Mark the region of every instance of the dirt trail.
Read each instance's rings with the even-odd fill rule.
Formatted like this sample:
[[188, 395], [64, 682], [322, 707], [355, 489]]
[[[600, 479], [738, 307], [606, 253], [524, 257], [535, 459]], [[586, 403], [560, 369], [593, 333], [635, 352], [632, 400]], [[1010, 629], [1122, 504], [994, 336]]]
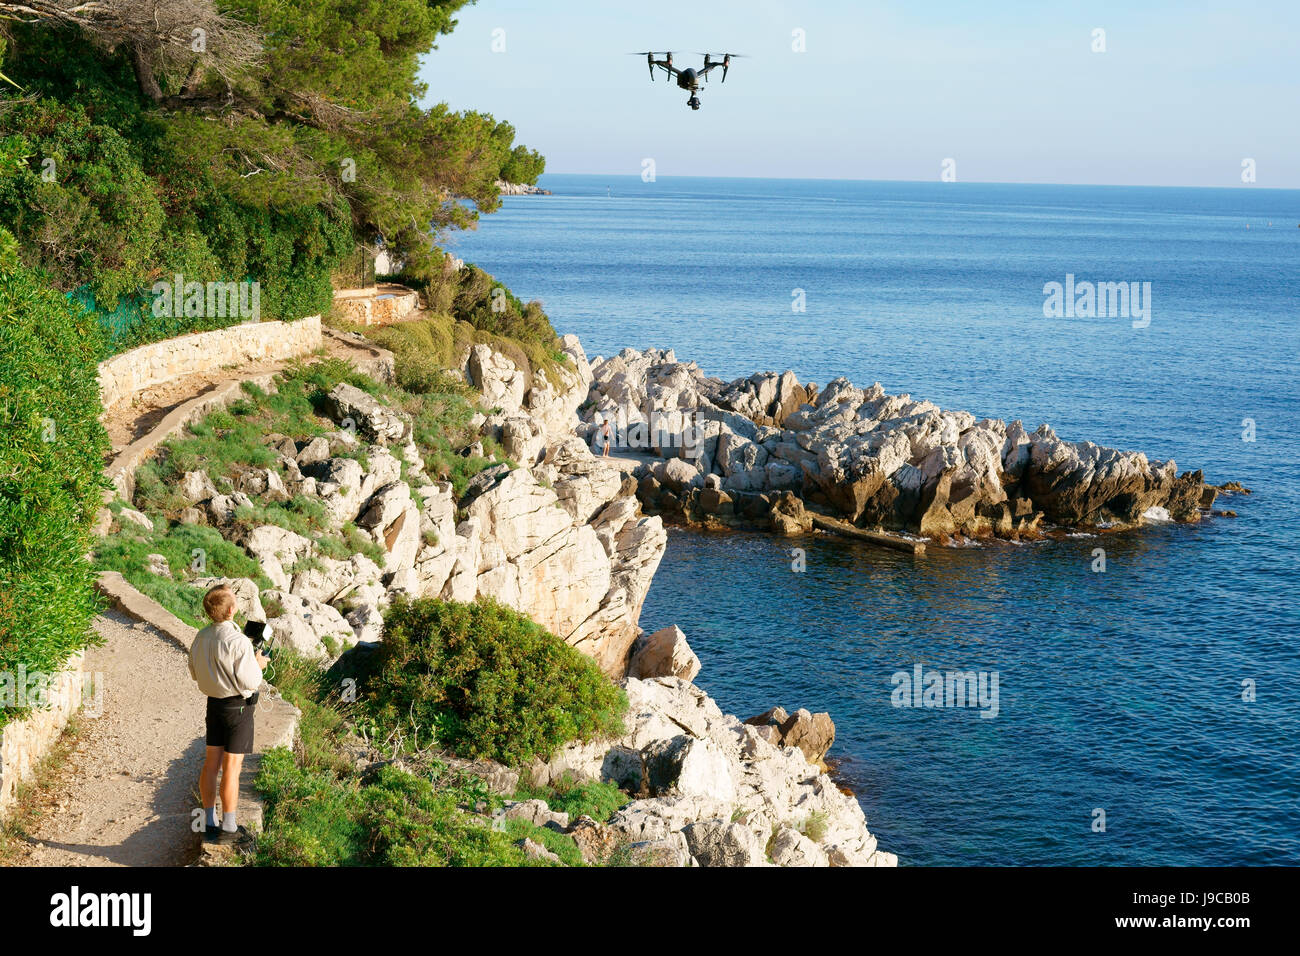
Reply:
[[197, 843], [191, 828], [191, 812], [198, 806], [197, 779], [204, 755], [204, 698], [196, 692], [188, 671], [186, 653], [156, 629], [111, 610], [95, 620], [94, 628], [107, 642], [86, 652], [86, 669], [102, 689], [102, 714], [82, 713], [76, 745], [57, 775], [34, 795], [36, 818], [29, 828], [30, 842], [18, 850], [16, 864], [30, 866], [163, 866], [188, 864], [194, 860]]
[[[198, 807], [197, 778], [204, 756], [204, 699], [197, 691], [188, 672], [187, 653], [157, 628], [112, 609], [94, 620], [94, 628], [106, 643], [87, 651], [85, 669], [102, 689], [102, 709], [96, 716], [94, 704], [79, 715], [81, 730], [64, 765], [28, 799], [33, 815], [26, 844], [17, 846], [13, 863], [22, 866], [163, 866], [192, 864], [199, 844], [191, 828], [193, 811]], [[108, 412], [102, 420], [109, 433], [114, 454], [153, 428], [171, 409], [226, 382], [278, 371], [291, 364], [289, 360], [250, 363], [185, 377], [137, 394]], [[373, 357], [367, 348], [328, 336], [324, 342], [327, 354], [361, 362]], [[272, 736], [285, 722], [282, 706], [270, 719]]]

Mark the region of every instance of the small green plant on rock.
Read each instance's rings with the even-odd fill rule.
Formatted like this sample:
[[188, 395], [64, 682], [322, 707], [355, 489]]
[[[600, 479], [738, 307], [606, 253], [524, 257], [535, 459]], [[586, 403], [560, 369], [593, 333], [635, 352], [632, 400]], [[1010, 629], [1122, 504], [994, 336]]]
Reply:
[[514, 798], [518, 800], [543, 799], [553, 811], [567, 813], [572, 821], [583, 815], [588, 816], [599, 822], [605, 822], [620, 808], [626, 805], [631, 798], [614, 784], [601, 781], [576, 781], [569, 775], [547, 786], [521, 785]]

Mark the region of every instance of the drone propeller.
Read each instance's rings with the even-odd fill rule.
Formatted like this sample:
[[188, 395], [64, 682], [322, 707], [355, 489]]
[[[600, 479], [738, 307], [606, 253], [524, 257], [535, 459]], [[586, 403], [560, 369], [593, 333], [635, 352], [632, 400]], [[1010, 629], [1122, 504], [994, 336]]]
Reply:
[[[646, 60], [646, 69], [650, 71], [650, 82], [654, 83], [654, 60], [655, 54], [652, 48], [645, 51], [637, 51], [633, 53], [628, 53], [628, 56], [643, 56]], [[669, 66], [672, 66], [672, 53], [667, 53], [667, 61]]]
[[705, 66], [708, 67], [712, 58], [720, 58], [723, 69], [722, 82], [725, 83], [731, 58], [749, 58], [749, 56], [744, 54], [728, 53], [707, 53], [701, 52], [694, 55], [700, 55], [705, 57]]
[[[626, 54], [628, 55], [645, 56], [650, 75], [652, 82], [654, 79], [655, 51], [637, 51]], [[671, 67], [673, 54], [669, 51], [664, 54], [666, 64]]]

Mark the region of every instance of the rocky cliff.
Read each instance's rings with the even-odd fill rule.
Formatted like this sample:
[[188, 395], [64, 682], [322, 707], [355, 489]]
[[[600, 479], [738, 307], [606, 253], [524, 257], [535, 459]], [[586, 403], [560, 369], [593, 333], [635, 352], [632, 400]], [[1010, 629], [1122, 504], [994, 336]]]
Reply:
[[[506, 355], [482, 344], [469, 348], [456, 372], [481, 394], [477, 445], [495, 439], [509, 458], [475, 474], [461, 493], [429, 475], [407, 414], [349, 383], [332, 386], [316, 409], [339, 427], [320, 436], [266, 435], [275, 464], [221, 475], [187, 471], [174, 491], [188, 504], [181, 522], [212, 525], [254, 557], [273, 586], [261, 592], [253, 579], [198, 578], [201, 588], [226, 579], [248, 617], [267, 620], [274, 640], [307, 656], [334, 660], [356, 643], [382, 640], [383, 610], [398, 595], [465, 601], [486, 597], [516, 608], [587, 654], [627, 690], [631, 706], [626, 734], [616, 740], [569, 746], [550, 762], [530, 769], [539, 786], [564, 777], [612, 781], [629, 795], [629, 802], [611, 821], [581, 821], [569, 830], [594, 860], [612, 846], [632, 847], [639, 861], [662, 865], [893, 865], [895, 857], [877, 849], [856, 799], [835, 787], [822, 761], [835, 733], [827, 714], [768, 715], [747, 723], [726, 715], [692, 682], [701, 665], [676, 626], [645, 636], [638, 625], [641, 608], [668, 541], [661, 518], [642, 514], [635, 481], [614, 462], [596, 457], [575, 430], [594, 381], [580, 343], [572, 336], [562, 339], [566, 367], [530, 377]], [[279, 525], [249, 520], [276, 503], [305, 498], [320, 503], [331, 533], [361, 534], [347, 558], [329, 557], [311, 538]], [[119, 521], [150, 520], [125, 507]], [[550, 813], [543, 808], [511, 806], [511, 813]]]
[[1173, 461], [1149, 461], [1145, 454], [1062, 440], [1045, 424], [1030, 433], [1019, 421], [981, 419], [903, 395], [887, 395], [878, 383], [864, 390], [839, 377], [823, 388], [798, 382], [793, 373], [763, 373], [729, 382], [706, 376], [694, 362], [679, 362], [672, 351], [628, 349], [594, 363], [592, 388], [580, 434], [598, 447], [604, 423], [610, 421], [617, 446], [663, 458], [642, 469], [638, 495], [650, 511], [698, 520], [746, 521], [800, 531], [799, 508], [789, 506], [793, 496], [861, 526], [905, 531], [929, 537], [960, 535], [1014, 538], [1037, 535], [1050, 526], [1117, 527], [1159, 520], [1195, 521], [1214, 498], [1200, 471], [1179, 474]]
[[[383, 607], [397, 594], [467, 601], [486, 596], [517, 609], [595, 658], [612, 677], [623, 677], [645, 594], [667, 543], [661, 519], [640, 514], [632, 484], [570, 437], [576, 409], [591, 380], [579, 343], [570, 340], [570, 366], [558, 373], [559, 385], [538, 379], [526, 390], [523, 374], [505, 357], [482, 345], [472, 349], [461, 373], [484, 394], [483, 405], [493, 412], [477, 417], [483, 435], [495, 437], [520, 467], [501, 462], [478, 473], [458, 499], [450, 482], [430, 478], [406, 416], [354, 386], [340, 383], [327, 394], [321, 410], [341, 426], [336, 432], [306, 440], [284, 435], [267, 437], [277, 464], [217, 479], [200, 470], [185, 474], [177, 491], [195, 510], [192, 520], [221, 528], [257, 560], [275, 588], [259, 595], [251, 582], [235, 582], [248, 612], [266, 611], [275, 639], [309, 656], [336, 656], [347, 645], [380, 637]], [[320, 502], [333, 533], [353, 524], [382, 553], [382, 562], [357, 552], [344, 559], [321, 555], [310, 538], [274, 524], [253, 525], [235, 520], [238, 509], [283, 501], [302, 495]]]

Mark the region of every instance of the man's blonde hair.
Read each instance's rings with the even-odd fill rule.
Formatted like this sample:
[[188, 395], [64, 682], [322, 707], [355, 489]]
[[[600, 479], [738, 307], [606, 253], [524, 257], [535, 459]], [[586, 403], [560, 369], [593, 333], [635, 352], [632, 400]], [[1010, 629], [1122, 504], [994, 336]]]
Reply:
[[209, 618], [216, 622], [224, 621], [231, 618], [236, 605], [235, 595], [229, 586], [222, 584], [214, 587], [207, 592], [203, 600], [203, 607]]

